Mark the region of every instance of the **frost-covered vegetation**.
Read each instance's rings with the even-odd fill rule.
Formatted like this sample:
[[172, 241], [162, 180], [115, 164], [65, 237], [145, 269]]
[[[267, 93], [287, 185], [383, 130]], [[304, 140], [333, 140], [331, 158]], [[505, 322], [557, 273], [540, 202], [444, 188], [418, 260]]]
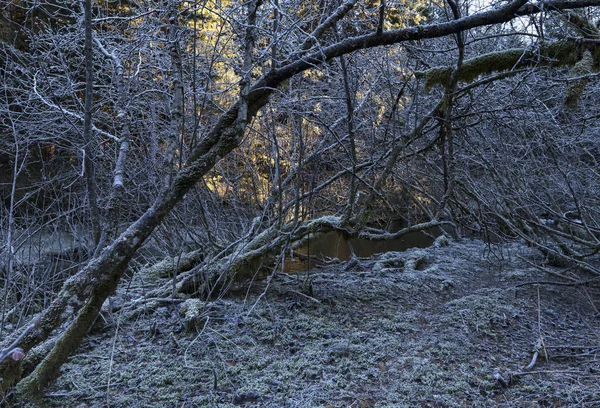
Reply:
[[[515, 0], [488, 2], [469, 0], [209, 0], [111, 1], [11, 0], [0, 4], [0, 404], [178, 405], [183, 403], [282, 406], [521, 405], [595, 404], [598, 399], [584, 388], [596, 377], [590, 363], [593, 324], [574, 327], [573, 312], [589, 318], [584, 304], [595, 312], [600, 271], [600, 103], [600, 0]], [[561, 367], [549, 356], [565, 344], [575, 348]], [[550, 336], [563, 330], [573, 330], [557, 347]], [[566, 375], [568, 386], [553, 391], [554, 378]], [[567, 303], [576, 298], [581, 309]]]
[[[591, 297], [598, 295], [597, 291], [533, 283], [547, 277], [529, 263], [541, 261], [536, 251], [520, 244], [493, 247], [474, 240], [463, 240], [446, 246], [377, 255], [360, 261], [347, 271], [343, 262], [311, 269], [312, 294], [302, 293], [303, 275], [278, 274], [254, 283], [250, 291], [209, 303], [192, 298], [175, 303], [155, 303], [135, 318], [124, 320], [128, 308], [117, 310], [109, 321], [100, 318], [80, 352], [65, 365], [57, 385], [49, 391], [47, 402], [56, 407], [72, 406], [201, 407], [406, 407], [423, 406], [458, 407], [597, 406], [600, 402], [598, 362], [599, 318]], [[116, 297], [125, 301], [139, 296], [139, 283], [134, 276], [129, 290], [120, 290]], [[525, 370], [541, 337], [544, 346], [534, 367]], [[499, 383], [498, 375], [509, 384]]]

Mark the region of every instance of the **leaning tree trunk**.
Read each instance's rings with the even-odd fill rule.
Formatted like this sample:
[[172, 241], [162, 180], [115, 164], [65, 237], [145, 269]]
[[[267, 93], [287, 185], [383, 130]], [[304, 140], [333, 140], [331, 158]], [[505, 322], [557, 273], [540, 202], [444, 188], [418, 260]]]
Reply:
[[[115, 290], [119, 280], [131, 259], [137, 250], [201, 176], [210, 170], [220, 158], [225, 156], [240, 143], [245, 127], [236, 124], [238, 104], [235, 104], [221, 119], [206, 141], [200, 144], [194, 153], [195, 161], [187, 168], [181, 171], [170, 186], [159, 197], [151, 208], [136, 222], [131, 226], [96, 258], [91, 261], [82, 271], [68, 280], [55, 300], [42, 314], [37, 328], [27, 336], [21, 346], [24, 350], [28, 350], [42, 341], [67, 318], [66, 310], [78, 310], [82, 308], [69, 329], [63, 333], [52, 351], [28, 378], [19, 387], [20, 395], [34, 395], [51, 381], [58, 376], [58, 371], [70, 352], [78, 346], [96, 317], [104, 300]], [[249, 115], [256, 115], [259, 105], [252, 105]]]

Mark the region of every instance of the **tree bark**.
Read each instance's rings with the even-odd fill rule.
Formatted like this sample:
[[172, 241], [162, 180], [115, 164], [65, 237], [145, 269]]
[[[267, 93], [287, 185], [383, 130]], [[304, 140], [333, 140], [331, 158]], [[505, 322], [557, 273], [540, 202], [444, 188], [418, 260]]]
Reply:
[[93, 242], [95, 247], [99, 246], [101, 233], [100, 224], [100, 214], [96, 190], [94, 158], [94, 138], [92, 132], [93, 87], [94, 83], [93, 56], [92, 19], [91, 0], [84, 0], [84, 19], [85, 43], [84, 47], [85, 69], [85, 79], [86, 83], [84, 101], [84, 116], [83, 139], [84, 143], [83, 156], [86, 182], [90, 213], [90, 217], [93, 237]]
[[[574, 65], [580, 58], [578, 40], [570, 39], [544, 44], [538, 49], [517, 48], [481, 55], [465, 61], [456, 73], [456, 80], [460, 82], [470, 82], [482, 75], [487, 75], [497, 72], [515, 70], [522, 68], [537, 66], [550, 66], [557, 67]], [[436, 85], [448, 86], [451, 75], [455, 67], [449, 66], [437, 67], [414, 74], [425, 78], [425, 88], [430, 89]], [[590, 43], [589, 47], [598, 48], [594, 44]]]

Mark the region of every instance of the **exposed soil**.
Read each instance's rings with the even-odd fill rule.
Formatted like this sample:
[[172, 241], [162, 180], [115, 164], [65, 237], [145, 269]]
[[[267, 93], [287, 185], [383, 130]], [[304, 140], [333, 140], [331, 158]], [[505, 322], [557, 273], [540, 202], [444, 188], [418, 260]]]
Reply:
[[[463, 240], [449, 245], [387, 253], [343, 263], [334, 263], [297, 275], [277, 274], [254, 283], [250, 291], [211, 302], [189, 299], [176, 303], [156, 302], [148, 304], [145, 313], [128, 318], [131, 308], [125, 307], [113, 315], [107, 313], [79, 350], [64, 367], [61, 377], [48, 394], [47, 403], [54, 407], [496, 407], [600, 407], [600, 338], [599, 291], [588, 288], [534, 284], [537, 280], [549, 281], [553, 278], [532, 265], [545, 265], [536, 251], [516, 243], [493, 248], [477, 240]], [[131, 305], [133, 300], [143, 296], [142, 277], [134, 277], [129, 288], [116, 296], [113, 304]], [[527, 371], [524, 367], [531, 362], [536, 344], [541, 345], [535, 365]]]

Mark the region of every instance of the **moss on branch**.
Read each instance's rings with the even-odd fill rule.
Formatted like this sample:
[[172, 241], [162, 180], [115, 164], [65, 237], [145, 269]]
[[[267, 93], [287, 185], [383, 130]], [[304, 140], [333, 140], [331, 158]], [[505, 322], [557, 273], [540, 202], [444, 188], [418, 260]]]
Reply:
[[576, 78], [568, 84], [565, 93], [564, 105], [568, 108], [573, 108], [577, 107], [578, 102], [589, 80], [586, 76], [594, 72], [594, 59], [590, 51], [586, 51], [583, 56], [572, 68], [569, 72], [569, 78]]
[[175, 270], [177, 269], [177, 273], [188, 271], [203, 261], [205, 256], [205, 250], [202, 248], [186, 253], [185, 253], [178, 257], [170, 257], [165, 259], [142, 270], [141, 273], [152, 281], [159, 279], [172, 277]]
[[[481, 76], [503, 71], [507, 71], [529, 67], [546, 66], [558, 67], [575, 65], [580, 59], [580, 49], [576, 41], [570, 40], [564, 40], [544, 44], [536, 48], [517, 48], [501, 51], [493, 52], [464, 61], [457, 73], [458, 80], [462, 82], [470, 82]], [[425, 86], [427, 91], [436, 85], [446, 86], [450, 78], [450, 74], [455, 67], [449, 66], [431, 68], [427, 71], [415, 72], [416, 76], [425, 78]]]

